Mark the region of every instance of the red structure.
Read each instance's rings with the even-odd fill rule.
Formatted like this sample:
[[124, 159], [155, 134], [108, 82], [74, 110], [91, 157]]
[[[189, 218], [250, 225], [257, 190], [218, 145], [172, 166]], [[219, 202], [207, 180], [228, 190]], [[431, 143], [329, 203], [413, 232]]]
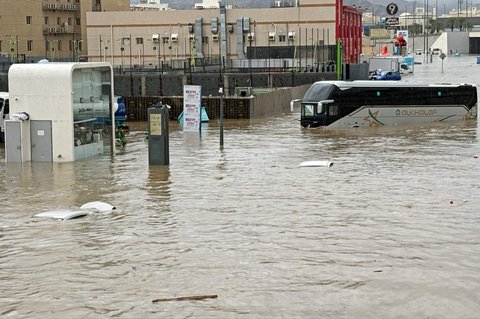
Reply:
[[345, 64], [352, 64], [359, 63], [359, 58], [362, 51], [362, 17], [363, 11], [351, 6], [343, 6], [343, 0], [336, 0], [336, 41], [341, 40], [343, 48], [343, 59]]

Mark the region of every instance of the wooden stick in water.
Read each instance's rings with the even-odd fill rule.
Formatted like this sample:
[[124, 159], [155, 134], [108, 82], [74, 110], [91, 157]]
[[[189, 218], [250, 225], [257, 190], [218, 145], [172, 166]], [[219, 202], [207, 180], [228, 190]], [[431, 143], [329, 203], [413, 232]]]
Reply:
[[153, 303], [159, 302], [176, 301], [196, 300], [211, 299], [219, 297], [216, 295], [198, 295], [196, 296], [187, 296], [168, 298], [161, 298], [152, 300]]

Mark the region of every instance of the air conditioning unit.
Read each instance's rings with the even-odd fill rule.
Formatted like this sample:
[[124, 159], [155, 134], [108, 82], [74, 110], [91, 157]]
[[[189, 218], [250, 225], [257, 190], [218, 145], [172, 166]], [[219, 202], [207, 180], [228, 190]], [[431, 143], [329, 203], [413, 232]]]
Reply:
[[213, 34], [212, 37], [213, 42], [214, 41], [218, 41], [219, 39], [219, 38], [218, 34]]
[[171, 34], [171, 38], [170, 36], [171, 42], [178, 42], [178, 34]]
[[195, 35], [194, 34], [190, 34], [189, 36], [189, 40], [195, 40]]
[[268, 40], [271, 41], [275, 41], [275, 32], [269, 32], [268, 35]]
[[290, 31], [289, 33], [288, 31], [288, 40], [295, 40], [296, 35], [294, 31]]
[[250, 41], [255, 39], [255, 36], [253, 32], [249, 33], [248, 32], [247, 39], [248, 40]]
[[158, 43], [160, 38], [159, 35], [160, 34], [153, 34], [152, 37], [152, 42], [157, 43]]

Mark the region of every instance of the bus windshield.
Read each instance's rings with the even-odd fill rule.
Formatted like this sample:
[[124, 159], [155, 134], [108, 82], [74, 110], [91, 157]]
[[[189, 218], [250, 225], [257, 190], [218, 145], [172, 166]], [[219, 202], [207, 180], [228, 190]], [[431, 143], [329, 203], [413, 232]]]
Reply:
[[315, 83], [315, 84], [311, 86], [305, 94], [303, 100], [303, 101], [308, 102], [316, 102], [324, 100], [330, 99], [332, 94], [336, 87], [334, 84], [326, 83]]

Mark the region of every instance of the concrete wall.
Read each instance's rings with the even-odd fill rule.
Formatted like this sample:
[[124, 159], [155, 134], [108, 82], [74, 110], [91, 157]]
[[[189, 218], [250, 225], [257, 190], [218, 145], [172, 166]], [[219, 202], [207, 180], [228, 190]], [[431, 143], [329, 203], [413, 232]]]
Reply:
[[453, 53], [458, 52], [463, 53], [467, 53], [468, 55], [469, 49], [469, 33], [460, 31], [450, 32], [446, 31], [447, 37], [447, 47], [448, 51], [444, 52], [447, 54], [451, 52], [450, 51], [451, 49]]
[[336, 73], [332, 72], [296, 72], [294, 73], [255, 73], [251, 74], [247, 73], [236, 73], [228, 74], [210, 73], [188, 74], [183, 75], [177, 74], [128, 74], [116, 75], [114, 81], [116, 95], [127, 96], [141, 96], [145, 97], [150, 96], [181, 96], [183, 93], [183, 84], [202, 85], [202, 96], [214, 96], [218, 95], [218, 88], [224, 84], [226, 96], [235, 95], [235, 88], [240, 87], [250, 87], [252, 82], [254, 87], [261, 87], [266, 88], [279, 87], [294, 87], [304, 85], [309, 85], [317, 81], [326, 80], [332, 80], [336, 79]]
[[290, 101], [296, 99], [301, 99], [310, 86], [311, 85], [302, 85], [302, 86], [291, 88], [282, 88], [268, 93], [260, 94], [254, 97], [251, 107], [251, 116], [254, 118], [274, 115], [278, 115], [286, 113], [290, 113]]

